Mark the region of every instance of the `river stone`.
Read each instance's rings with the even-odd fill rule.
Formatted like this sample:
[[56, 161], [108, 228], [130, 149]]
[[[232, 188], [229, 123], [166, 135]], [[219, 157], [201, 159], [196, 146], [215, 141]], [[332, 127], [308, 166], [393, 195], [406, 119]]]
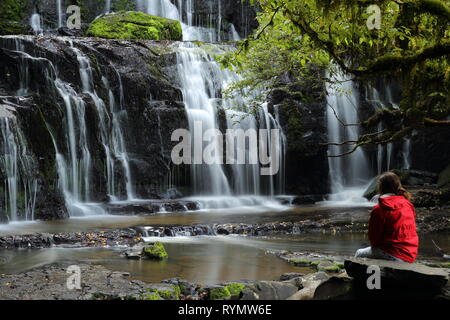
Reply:
[[302, 277], [305, 275], [301, 273], [285, 273], [280, 276], [280, 281], [286, 281], [301, 277]]
[[450, 184], [450, 165], [448, 165], [447, 168], [440, 173], [438, 179], [438, 185], [439, 187], [443, 187]]
[[319, 272], [315, 273], [309, 274], [302, 278], [301, 277], [302, 286], [301, 290], [288, 297], [287, 300], [312, 300], [318, 287], [322, 284], [329, 280], [331, 278], [324, 272]]
[[266, 281], [260, 281], [248, 286], [242, 290], [242, 295], [241, 300], [284, 300], [288, 298], [298, 291], [299, 287], [292, 283], [288, 282]]
[[413, 264], [383, 260], [354, 258], [345, 261], [345, 268], [349, 276], [353, 277], [361, 285], [366, 286], [367, 279], [371, 274], [366, 273], [369, 266], [379, 266], [381, 273], [381, 284], [382, 288], [397, 288], [405, 289], [410, 288], [433, 293], [439, 293], [448, 281], [448, 273], [441, 269], [428, 267], [420, 264]]
[[363, 195], [363, 197], [370, 201], [377, 193], [377, 179], [373, 179], [370, 184], [366, 190]]

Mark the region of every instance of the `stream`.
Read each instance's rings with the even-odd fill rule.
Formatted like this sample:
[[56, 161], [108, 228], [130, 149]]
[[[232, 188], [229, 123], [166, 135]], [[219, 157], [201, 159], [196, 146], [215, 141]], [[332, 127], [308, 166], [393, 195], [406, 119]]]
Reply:
[[[309, 273], [314, 270], [294, 266], [265, 251], [289, 250], [295, 252], [311, 252], [329, 255], [351, 256], [357, 249], [367, 245], [368, 241], [364, 233], [317, 233], [276, 235], [270, 236], [246, 236], [228, 235], [206, 236], [148, 237], [146, 241], [161, 241], [165, 246], [170, 258], [161, 262], [146, 260], [129, 260], [121, 256], [124, 247], [96, 248], [86, 248], [54, 247], [46, 249], [36, 249], [4, 250], [0, 251], [0, 273], [8, 274], [19, 273], [47, 264], [61, 262], [99, 264], [111, 270], [127, 272], [135, 279], [151, 282], [160, 282], [166, 279], [176, 277], [205, 284], [211, 284], [235, 280], [277, 280], [281, 274], [290, 272]], [[179, 214], [170, 213], [147, 216], [118, 217], [114, 216], [96, 216], [55, 221], [24, 222], [1, 226], [0, 236], [17, 234], [95, 231], [140, 226], [187, 226], [197, 224], [234, 223], [244, 222], [248, 224], [287, 221], [293, 222], [329, 214], [332, 210], [332, 216], [349, 215], [356, 217], [367, 214], [367, 208], [334, 208], [315, 205], [301, 207], [287, 208], [283, 211], [270, 210], [251, 212], [247, 210], [232, 210], [191, 212]], [[433, 255], [434, 247], [431, 240], [435, 241], [446, 251], [450, 251], [450, 237], [446, 234], [421, 235], [420, 256], [424, 258]]]

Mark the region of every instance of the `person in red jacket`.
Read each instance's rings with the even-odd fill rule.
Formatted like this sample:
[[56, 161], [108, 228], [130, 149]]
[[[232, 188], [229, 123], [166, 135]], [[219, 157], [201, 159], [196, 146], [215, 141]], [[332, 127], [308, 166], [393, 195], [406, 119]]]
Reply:
[[392, 172], [387, 172], [378, 177], [378, 190], [379, 198], [378, 203], [373, 209], [370, 215], [368, 234], [371, 246], [357, 251], [355, 257], [371, 258], [413, 263], [417, 257], [419, 241], [416, 230], [415, 213], [415, 209], [411, 202], [412, 196], [402, 185], [398, 176]]

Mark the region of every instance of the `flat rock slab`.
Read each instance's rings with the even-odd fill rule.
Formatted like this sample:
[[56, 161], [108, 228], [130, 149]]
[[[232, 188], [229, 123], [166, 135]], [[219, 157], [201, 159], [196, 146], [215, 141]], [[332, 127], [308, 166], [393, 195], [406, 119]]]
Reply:
[[442, 269], [429, 267], [419, 264], [413, 264], [383, 260], [354, 258], [345, 261], [344, 265], [348, 275], [352, 277], [362, 285], [366, 285], [368, 277], [374, 274], [372, 272], [368, 274], [367, 270], [369, 266], [378, 266], [380, 269], [381, 283], [381, 287], [392, 288], [411, 288], [426, 292], [440, 292], [447, 283], [449, 276], [448, 272]]

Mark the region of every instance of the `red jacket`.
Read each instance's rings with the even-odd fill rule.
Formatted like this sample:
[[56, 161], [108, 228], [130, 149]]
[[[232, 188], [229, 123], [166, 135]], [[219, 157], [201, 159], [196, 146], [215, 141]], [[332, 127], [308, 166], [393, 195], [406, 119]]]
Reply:
[[417, 256], [418, 252], [419, 239], [416, 231], [415, 212], [413, 205], [403, 196], [388, 196], [390, 197], [380, 198], [378, 203], [372, 211], [369, 223], [369, 239], [372, 247], [377, 247], [389, 254], [410, 263], [414, 262]]

